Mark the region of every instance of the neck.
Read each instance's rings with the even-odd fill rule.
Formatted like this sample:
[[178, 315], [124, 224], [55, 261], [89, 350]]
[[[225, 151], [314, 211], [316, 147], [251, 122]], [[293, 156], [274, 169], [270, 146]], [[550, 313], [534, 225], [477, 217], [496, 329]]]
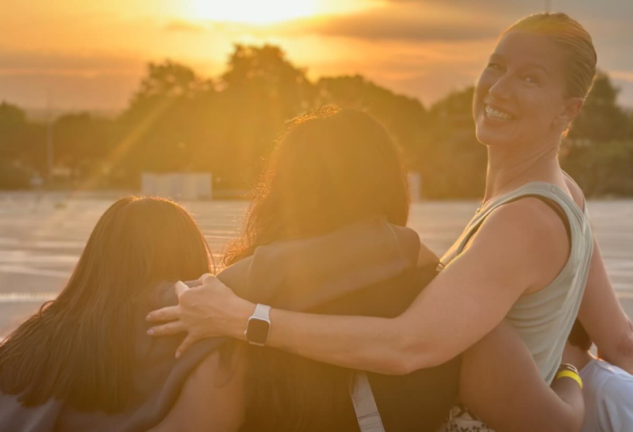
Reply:
[[545, 142], [538, 145], [529, 145], [518, 148], [501, 148], [493, 146], [488, 146], [488, 162], [484, 202], [503, 193], [510, 191], [528, 182], [549, 179], [547, 174], [559, 169], [558, 158], [558, 143], [550, 142]]

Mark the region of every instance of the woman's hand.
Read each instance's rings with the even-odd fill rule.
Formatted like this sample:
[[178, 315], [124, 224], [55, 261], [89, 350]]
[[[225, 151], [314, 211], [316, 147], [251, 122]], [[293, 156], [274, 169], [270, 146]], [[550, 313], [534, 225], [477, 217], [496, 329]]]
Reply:
[[226, 286], [214, 276], [206, 275], [201, 278], [202, 285], [191, 288], [182, 282], [178, 282], [175, 287], [179, 301], [178, 305], [165, 308], [151, 312], [146, 318], [150, 322], [169, 322], [149, 329], [148, 334], [152, 336], [165, 336], [187, 331], [187, 336], [176, 352], [176, 359], [184, 352], [200, 339], [219, 336], [229, 336], [244, 339], [244, 332], [248, 319], [254, 311], [255, 305], [237, 296]]

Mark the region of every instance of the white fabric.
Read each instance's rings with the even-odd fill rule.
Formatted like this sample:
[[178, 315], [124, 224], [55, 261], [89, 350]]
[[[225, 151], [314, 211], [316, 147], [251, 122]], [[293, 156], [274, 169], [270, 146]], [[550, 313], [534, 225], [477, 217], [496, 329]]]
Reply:
[[361, 432], [385, 432], [382, 422], [367, 375], [363, 372], [357, 372], [355, 376], [354, 385], [350, 391], [352, 400]]
[[616, 432], [633, 431], [633, 376], [619, 368], [601, 360], [593, 360], [580, 371], [584, 386], [583, 390], [585, 402], [586, 415], [582, 432]]

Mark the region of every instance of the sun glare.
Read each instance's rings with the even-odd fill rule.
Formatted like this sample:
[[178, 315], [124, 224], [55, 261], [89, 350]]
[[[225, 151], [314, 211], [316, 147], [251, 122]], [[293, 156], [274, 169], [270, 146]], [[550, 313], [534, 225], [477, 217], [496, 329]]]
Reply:
[[192, 0], [192, 13], [198, 19], [204, 19], [216, 21], [255, 24], [270, 24], [300, 18], [309, 17], [318, 13], [318, 0], [232, 0], [228, 1], [208, 0]]

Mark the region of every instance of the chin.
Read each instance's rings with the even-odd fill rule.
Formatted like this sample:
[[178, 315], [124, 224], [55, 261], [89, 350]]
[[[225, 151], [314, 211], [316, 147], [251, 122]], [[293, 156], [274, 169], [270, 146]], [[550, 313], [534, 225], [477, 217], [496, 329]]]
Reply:
[[485, 127], [479, 127], [479, 125], [476, 129], [476, 137], [479, 142], [484, 145], [493, 147], [502, 146], [508, 146], [512, 141], [511, 137], [507, 136], [506, 134], [502, 134], [496, 131], [492, 131]]

